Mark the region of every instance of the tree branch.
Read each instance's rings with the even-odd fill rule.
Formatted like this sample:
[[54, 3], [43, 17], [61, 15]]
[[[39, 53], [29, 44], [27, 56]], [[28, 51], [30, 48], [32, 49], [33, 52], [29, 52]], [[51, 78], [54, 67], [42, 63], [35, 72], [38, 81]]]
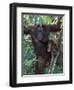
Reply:
[[54, 71], [57, 60], [60, 54], [60, 48], [61, 40], [63, 32], [62, 29], [59, 34], [57, 41], [56, 39], [56, 44], [57, 52], [56, 50], [56, 54], [55, 58], [52, 51], [52, 56], [50, 66], [50, 73], [54, 73], [52, 72]]

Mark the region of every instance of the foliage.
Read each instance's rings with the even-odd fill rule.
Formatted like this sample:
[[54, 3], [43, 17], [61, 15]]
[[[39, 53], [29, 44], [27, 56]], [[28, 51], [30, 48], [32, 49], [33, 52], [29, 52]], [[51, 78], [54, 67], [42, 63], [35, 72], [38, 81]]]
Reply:
[[23, 44], [23, 54], [24, 52], [23, 56], [24, 56], [22, 64], [23, 64], [22, 67], [22, 74], [33, 74], [35, 69], [36, 57], [34, 53], [34, 48], [32, 44], [31, 36], [29, 35], [24, 35]]
[[[22, 41], [23, 45], [23, 50], [22, 48], [23, 54], [23, 58], [24, 56], [22, 63], [22, 75], [28, 75], [35, 74], [35, 65], [37, 61], [36, 60], [36, 56], [34, 52], [34, 48], [32, 44], [31, 36], [29, 35], [24, 35], [23, 38], [23, 43]], [[56, 16], [50, 15], [52, 16], [48, 15], [23, 15], [23, 19], [22, 23], [23, 21], [23, 26], [27, 27], [39, 24], [43, 24], [48, 25], [46, 24], [56, 23], [57, 19], [58, 21], [58, 16]], [[61, 40], [61, 44], [60, 51], [61, 49], [60, 54], [60, 55], [58, 59], [57, 60], [54, 71], [52, 72], [56, 74], [57, 73], [62, 73], [63, 71], [63, 40]], [[54, 33], [50, 33], [50, 40], [51, 38], [54, 42], [58, 39], [57, 38], [58, 33], [56, 32], [52, 32]], [[48, 72], [48, 68], [45, 68], [44, 71], [45, 74], [49, 73]], [[61, 20], [61, 25], [63, 28], [63, 17]], [[53, 58], [53, 55], [52, 56]]]

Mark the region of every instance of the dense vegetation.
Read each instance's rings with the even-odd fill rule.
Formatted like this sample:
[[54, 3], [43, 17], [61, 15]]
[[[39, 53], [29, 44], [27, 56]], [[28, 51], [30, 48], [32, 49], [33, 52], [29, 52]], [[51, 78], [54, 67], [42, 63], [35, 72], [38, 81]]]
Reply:
[[[23, 42], [22, 40], [23, 44], [23, 50], [22, 48], [23, 52], [23, 56], [22, 67], [22, 75], [28, 75], [35, 74], [35, 68], [36, 60], [36, 56], [34, 52], [34, 48], [32, 44], [31, 36], [29, 35], [24, 35], [23, 38]], [[25, 26], [26, 27], [33, 26], [38, 24], [42, 24], [41, 25], [43, 24], [48, 25], [46, 24], [51, 24], [56, 23], [56, 22], [58, 18], [58, 16], [52, 16], [48, 15], [50, 16], [42, 15], [23, 15], [22, 24], [23, 22], [23, 28]], [[58, 73], [62, 73], [63, 71], [63, 40], [61, 39], [60, 54], [55, 63], [54, 69], [52, 73], [56, 73], [54, 74]], [[57, 40], [58, 32], [52, 32], [54, 33], [50, 33], [50, 39], [51, 39], [55, 42]], [[48, 68], [45, 68], [44, 71], [45, 74], [48, 74]], [[63, 26], [63, 16], [61, 20], [60, 19], [61, 25], [62, 28]], [[54, 61], [56, 58], [55, 59], [54, 54], [52, 54], [52, 60], [54, 64]]]

